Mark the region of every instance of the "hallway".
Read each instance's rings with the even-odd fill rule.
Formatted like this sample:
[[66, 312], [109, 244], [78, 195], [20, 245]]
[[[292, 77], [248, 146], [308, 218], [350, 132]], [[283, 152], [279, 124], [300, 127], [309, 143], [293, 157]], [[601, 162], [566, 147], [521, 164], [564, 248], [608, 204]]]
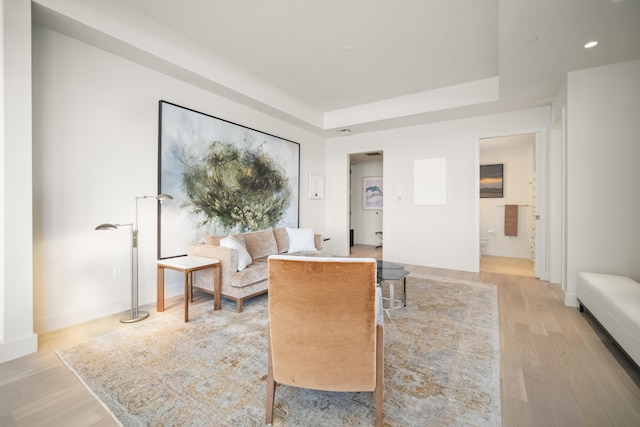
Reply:
[[495, 273], [526, 277], [535, 277], [534, 264], [531, 259], [503, 257], [483, 255], [480, 259], [480, 272]]

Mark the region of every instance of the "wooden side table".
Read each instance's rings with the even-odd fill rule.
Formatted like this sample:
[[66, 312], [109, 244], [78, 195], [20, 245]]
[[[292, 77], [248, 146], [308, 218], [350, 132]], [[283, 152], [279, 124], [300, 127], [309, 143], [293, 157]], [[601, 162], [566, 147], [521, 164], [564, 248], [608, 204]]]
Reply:
[[192, 290], [192, 272], [207, 269], [214, 269], [213, 279], [214, 283], [214, 310], [221, 310], [221, 299], [220, 264], [219, 260], [210, 258], [193, 256], [182, 256], [178, 257], [158, 260], [157, 283], [157, 312], [164, 312], [164, 270], [169, 269], [183, 272], [184, 276], [184, 321], [188, 322], [189, 319], [188, 314], [189, 303]]

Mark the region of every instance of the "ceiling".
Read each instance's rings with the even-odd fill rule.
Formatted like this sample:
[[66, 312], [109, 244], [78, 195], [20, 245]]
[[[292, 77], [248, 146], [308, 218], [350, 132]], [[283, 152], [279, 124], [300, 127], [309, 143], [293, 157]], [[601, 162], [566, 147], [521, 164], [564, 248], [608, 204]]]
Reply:
[[484, 138], [480, 139], [480, 151], [493, 150], [502, 150], [510, 148], [535, 147], [536, 136], [533, 132], [528, 134], [511, 135], [498, 137]]
[[[124, 4], [203, 45], [212, 51], [322, 111], [333, 110], [494, 76], [498, 73], [498, 9], [496, 0], [442, 0], [438, 1], [338, 0], [309, 1], [291, 0], [213, 0], [119, 0]], [[458, 17], [461, 7], [467, 10], [466, 20]]]
[[[312, 130], [326, 136], [339, 136], [338, 131], [344, 128], [361, 132], [503, 111], [549, 105], [563, 83], [567, 72], [633, 59], [640, 58], [640, 0], [393, 0], [269, 0], [118, 0], [119, 12], [145, 18], [191, 41], [277, 92], [293, 99], [306, 109], [324, 118], [318, 121], [307, 120], [292, 108], [281, 116], [293, 122], [306, 122]], [[92, 7], [114, 7], [114, 0], [95, 0]], [[600, 41], [596, 48], [586, 49], [582, 46], [591, 39]], [[33, 0], [47, 8], [56, 3], [50, 0]], [[52, 26], [41, 14], [40, 23]]]
[[[480, 148], [481, 151], [496, 150], [501, 150], [526, 147], [535, 147], [536, 137], [535, 133], [529, 133], [527, 134], [520, 134], [497, 137], [482, 138], [479, 142]], [[371, 152], [350, 154], [350, 165], [377, 162], [381, 162], [384, 156], [383, 151], [375, 151]]]
[[350, 154], [350, 164], [353, 165], [365, 163], [382, 162], [383, 160], [383, 151], [374, 151], [372, 152], [360, 153], [356, 153]]

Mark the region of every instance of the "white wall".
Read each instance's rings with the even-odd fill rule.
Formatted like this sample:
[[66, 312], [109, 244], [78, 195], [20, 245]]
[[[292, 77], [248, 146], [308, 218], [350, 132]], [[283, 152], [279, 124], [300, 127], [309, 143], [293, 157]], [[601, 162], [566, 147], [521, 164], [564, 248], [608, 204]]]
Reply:
[[[480, 164], [503, 164], [503, 198], [480, 198], [480, 235], [489, 239], [487, 244], [481, 249], [483, 254], [497, 256], [532, 259], [531, 253], [533, 237], [532, 228], [532, 213], [534, 209], [533, 187], [535, 134], [500, 137], [505, 143], [498, 148], [483, 148], [481, 143], [480, 156]], [[505, 204], [523, 205], [518, 208], [518, 231], [517, 236], [504, 236], [504, 218]], [[521, 145], [520, 140], [524, 138], [529, 140], [528, 145]]]
[[0, 2], [0, 284], [0, 363], [36, 351], [38, 338], [33, 329], [32, 282], [33, 273], [32, 254], [32, 217], [31, 112], [31, 16], [30, 3], [18, 0], [5, 0]]
[[[383, 256], [389, 261], [469, 271], [479, 271], [479, 192], [478, 187], [479, 139], [488, 136], [522, 133], [540, 129], [544, 144], [549, 124], [550, 112], [547, 107], [465, 119], [330, 139], [327, 146], [327, 205], [326, 234], [332, 236], [331, 249], [334, 254], [346, 255], [349, 251], [348, 230], [348, 206], [349, 154], [377, 150], [384, 151], [384, 237]], [[447, 204], [443, 206], [413, 206], [413, 169], [414, 159], [446, 158], [447, 188]]]
[[566, 303], [576, 305], [575, 288], [576, 274], [581, 271], [589, 271], [625, 275], [640, 281], [640, 168], [640, 120], [640, 60], [626, 62], [568, 73], [568, 121], [567, 162], [568, 169], [567, 208], [567, 286]]
[[[46, 28], [34, 25], [33, 38], [34, 136], [34, 256], [35, 266], [34, 291], [35, 327], [37, 332], [46, 332], [130, 308], [129, 236], [126, 229], [106, 233], [93, 231], [96, 225], [106, 222], [133, 222], [135, 195], [155, 194], [157, 190], [158, 134], [158, 103], [161, 99], [297, 142], [301, 144], [300, 225], [314, 228], [323, 233], [325, 201], [309, 200], [307, 194], [309, 172], [322, 176], [325, 166], [325, 142], [322, 138], [253, 110]], [[153, 303], [156, 297], [156, 206], [154, 201], [141, 201], [139, 205], [139, 252], [140, 304]], [[182, 294], [182, 279], [176, 274], [169, 278], [166, 296]], [[122, 277], [113, 280], [112, 273], [115, 267], [122, 267]]]
[[[363, 191], [363, 177], [383, 176], [383, 161], [377, 161], [351, 165], [351, 227], [354, 231], [354, 243], [366, 245], [377, 245], [381, 243], [381, 237], [375, 233], [383, 230], [383, 209], [377, 210], [364, 210], [362, 198]], [[383, 180], [383, 195], [385, 190]]]

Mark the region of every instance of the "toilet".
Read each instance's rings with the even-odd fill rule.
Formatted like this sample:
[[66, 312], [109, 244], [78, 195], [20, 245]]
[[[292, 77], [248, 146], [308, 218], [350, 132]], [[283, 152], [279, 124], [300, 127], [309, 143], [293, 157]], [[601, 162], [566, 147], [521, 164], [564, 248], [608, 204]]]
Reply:
[[480, 240], [480, 256], [482, 256], [482, 248], [484, 245], [485, 247], [488, 242], [488, 237], [482, 237], [481, 235]]

